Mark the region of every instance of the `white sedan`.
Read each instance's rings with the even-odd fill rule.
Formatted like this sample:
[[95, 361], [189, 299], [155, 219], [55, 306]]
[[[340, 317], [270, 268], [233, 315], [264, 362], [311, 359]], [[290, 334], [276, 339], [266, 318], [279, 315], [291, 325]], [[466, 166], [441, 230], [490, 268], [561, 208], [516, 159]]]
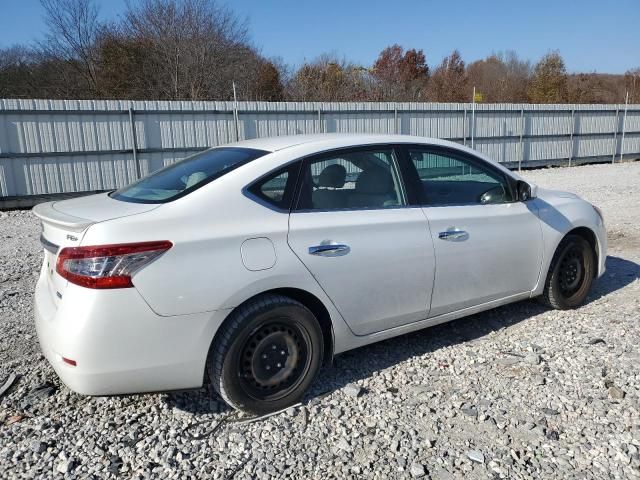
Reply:
[[257, 414], [278, 410], [299, 401], [325, 361], [347, 350], [513, 302], [539, 296], [551, 308], [574, 308], [583, 302], [594, 279], [605, 272], [606, 234], [600, 210], [573, 194], [540, 189], [477, 152], [451, 142], [409, 136], [332, 134], [291, 136], [252, 140], [207, 150], [158, 171], [125, 188], [107, 193], [37, 205], [33, 211], [41, 220], [45, 259], [35, 293], [35, 319], [42, 350], [62, 380], [74, 391], [91, 396], [197, 388], [209, 383], [230, 406]]

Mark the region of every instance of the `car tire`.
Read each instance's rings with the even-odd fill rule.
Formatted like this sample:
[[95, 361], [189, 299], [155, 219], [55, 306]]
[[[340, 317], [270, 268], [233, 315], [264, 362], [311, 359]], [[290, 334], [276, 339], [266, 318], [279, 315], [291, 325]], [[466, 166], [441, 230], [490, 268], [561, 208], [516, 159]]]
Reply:
[[560, 243], [551, 262], [543, 293], [540, 299], [542, 303], [554, 309], [574, 309], [583, 303], [593, 282], [596, 266], [594, 250], [589, 242], [581, 236], [575, 235], [567, 235]]
[[323, 357], [323, 340], [321, 327], [312, 312], [301, 303], [282, 295], [266, 294], [257, 297], [240, 306], [230, 314], [213, 343], [210, 351], [207, 368], [211, 386], [231, 407], [252, 414], [260, 415], [284, 409], [296, 403], [301, 399], [321, 368]]

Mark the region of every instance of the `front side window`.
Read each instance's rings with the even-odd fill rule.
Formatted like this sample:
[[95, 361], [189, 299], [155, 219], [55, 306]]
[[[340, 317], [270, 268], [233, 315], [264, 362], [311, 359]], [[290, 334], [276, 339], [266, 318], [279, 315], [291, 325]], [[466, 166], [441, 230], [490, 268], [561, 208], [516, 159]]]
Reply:
[[396, 207], [405, 204], [396, 162], [392, 149], [385, 148], [378, 150], [349, 151], [328, 155], [305, 161], [301, 174], [301, 187], [296, 210], [376, 209]]
[[170, 165], [110, 194], [113, 199], [137, 203], [165, 203], [185, 195], [191, 192], [236, 168], [269, 153], [261, 150], [237, 147], [219, 147], [202, 152]]
[[513, 201], [511, 191], [504, 175], [478, 163], [453, 154], [444, 153], [411, 147], [408, 151], [411, 162], [417, 171], [421, 184], [422, 204], [430, 206], [449, 205], [490, 204], [509, 202]]

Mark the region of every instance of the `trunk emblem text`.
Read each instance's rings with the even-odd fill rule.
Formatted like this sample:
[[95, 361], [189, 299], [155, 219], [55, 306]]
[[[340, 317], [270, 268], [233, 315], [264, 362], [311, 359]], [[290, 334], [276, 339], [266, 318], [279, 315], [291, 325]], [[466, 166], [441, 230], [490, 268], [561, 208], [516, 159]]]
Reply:
[[75, 236], [71, 235], [67, 234], [69, 235], [66, 235], [66, 238], [71, 241], [76, 241], [79, 239]]

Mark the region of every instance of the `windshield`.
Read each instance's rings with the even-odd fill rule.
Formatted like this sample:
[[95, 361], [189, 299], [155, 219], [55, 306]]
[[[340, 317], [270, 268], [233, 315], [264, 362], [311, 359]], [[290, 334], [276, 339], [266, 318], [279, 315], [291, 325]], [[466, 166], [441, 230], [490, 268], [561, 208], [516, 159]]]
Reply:
[[172, 164], [110, 194], [112, 198], [123, 201], [139, 203], [165, 203], [186, 195], [202, 186], [240, 166], [265, 155], [270, 152], [254, 149], [235, 147], [218, 147], [199, 153]]

